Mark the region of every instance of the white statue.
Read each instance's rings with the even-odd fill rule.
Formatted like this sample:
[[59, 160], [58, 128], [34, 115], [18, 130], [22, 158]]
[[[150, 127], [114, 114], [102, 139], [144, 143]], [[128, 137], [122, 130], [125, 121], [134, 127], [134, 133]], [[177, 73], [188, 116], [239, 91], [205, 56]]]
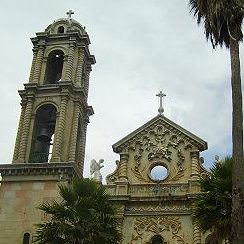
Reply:
[[90, 174], [92, 175], [94, 174], [93, 178], [95, 181], [102, 182], [102, 176], [100, 172], [100, 169], [104, 167], [105, 166], [101, 164], [104, 162], [104, 159], [100, 159], [98, 162], [94, 159], [91, 160], [90, 169]]
[[220, 163], [221, 161], [219, 155], [215, 155], [215, 161], [213, 162], [217, 163]]

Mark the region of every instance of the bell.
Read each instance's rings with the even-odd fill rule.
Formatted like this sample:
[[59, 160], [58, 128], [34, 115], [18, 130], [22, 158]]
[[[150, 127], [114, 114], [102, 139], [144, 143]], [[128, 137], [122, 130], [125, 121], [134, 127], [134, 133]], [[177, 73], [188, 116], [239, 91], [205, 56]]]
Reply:
[[37, 140], [41, 142], [49, 142], [51, 141], [51, 137], [48, 132], [48, 128], [47, 127], [43, 127], [43, 129], [42, 127], [38, 136], [37, 134]]

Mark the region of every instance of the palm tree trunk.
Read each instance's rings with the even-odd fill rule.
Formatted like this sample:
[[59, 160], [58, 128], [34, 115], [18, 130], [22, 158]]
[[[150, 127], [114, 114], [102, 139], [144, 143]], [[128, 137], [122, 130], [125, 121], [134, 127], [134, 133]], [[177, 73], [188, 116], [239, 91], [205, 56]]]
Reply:
[[239, 46], [238, 42], [230, 37], [230, 47], [231, 67], [231, 71], [232, 75], [231, 79], [232, 91], [232, 105], [233, 109], [232, 114], [232, 137], [233, 149], [232, 153], [233, 159], [232, 182], [232, 220], [232, 244], [244, 244], [244, 176], [243, 153], [243, 123], [242, 100], [241, 77], [240, 67], [239, 50]]

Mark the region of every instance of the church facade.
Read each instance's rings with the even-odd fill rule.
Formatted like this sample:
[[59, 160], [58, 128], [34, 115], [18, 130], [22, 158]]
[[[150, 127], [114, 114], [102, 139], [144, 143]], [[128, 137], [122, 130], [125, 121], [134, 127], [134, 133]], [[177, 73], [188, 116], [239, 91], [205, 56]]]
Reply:
[[[2, 177], [0, 196], [0, 244], [31, 244], [36, 230], [35, 225], [48, 218], [36, 207], [41, 203], [59, 199], [57, 190], [60, 183], [68, 185], [74, 176], [82, 177], [83, 173], [86, 133], [89, 118], [93, 113], [92, 107], [87, 104], [91, 67], [96, 61], [94, 56], [90, 54], [89, 48], [90, 40], [85, 28], [70, 16], [74, 13], [69, 10], [67, 18], [58, 19], [48, 26], [44, 32], [39, 32], [31, 40], [33, 44], [33, 57], [29, 80], [19, 92], [21, 99], [21, 111], [12, 164], [0, 165], [0, 170]], [[120, 228], [123, 235], [122, 244], [198, 244], [205, 243], [205, 237], [191, 218], [191, 200], [199, 190], [197, 183], [201, 175], [208, 173], [203, 168], [199, 153], [207, 148], [206, 142], [165, 117], [161, 108], [158, 115], [147, 123], [113, 145], [114, 152], [120, 155], [115, 172], [107, 176], [107, 190], [111, 195], [111, 199], [117, 208], [117, 215], [120, 221]], [[158, 169], [162, 173], [158, 179]]]
[[[121, 230], [123, 234], [123, 244], [196, 244], [205, 243], [205, 237], [191, 218], [191, 199], [199, 192], [198, 181], [202, 174], [207, 174], [206, 170], [202, 166], [202, 160], [199, 156], [199, 152], [207, 149], [207, 143], [198, 137], [189, 132], [165, 117], [161, 112], [157, 116], [118, 142], [113, 145], [113, 150], [120, 155], [120, 160], [117, 165], [115, 172], [107, 176], [107, 187], [112, 197], [111, 198], [118, 207], [121, 224]], [[154, 172], [156, 169], [156, 176]]]

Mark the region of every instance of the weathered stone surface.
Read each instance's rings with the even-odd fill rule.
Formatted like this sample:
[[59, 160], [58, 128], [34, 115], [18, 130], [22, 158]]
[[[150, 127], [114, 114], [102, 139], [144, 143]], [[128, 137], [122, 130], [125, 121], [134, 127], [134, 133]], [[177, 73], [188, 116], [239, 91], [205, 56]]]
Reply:
[[[160, 114], [147, 123], [113, 145], [114, 151], [120, 154], [121, 159], [118, 163], [115, 172], [107, 176], [107, 189], [111, 196], [111, 200], [116, 204], [121, 221], [121, 229], [123, 236], [122, 244], [132, 244], [151, 243], [153, 236], [160, 235], [165, 243], [198, 244], [205, 243], [198, 240], [202, 237], [205, 238], [199, 230], [194, 225], [192, 221], [190, 200], [199, 190], [197, 183], [200, 176], [208, 172], [202, 167], [199, 152], [207, 149], [207, 143]], [[167, 170], [166, 177], [161, 180], [154, 180], [151, 174], [151, 170], [158, 165], [164, 166]]]

